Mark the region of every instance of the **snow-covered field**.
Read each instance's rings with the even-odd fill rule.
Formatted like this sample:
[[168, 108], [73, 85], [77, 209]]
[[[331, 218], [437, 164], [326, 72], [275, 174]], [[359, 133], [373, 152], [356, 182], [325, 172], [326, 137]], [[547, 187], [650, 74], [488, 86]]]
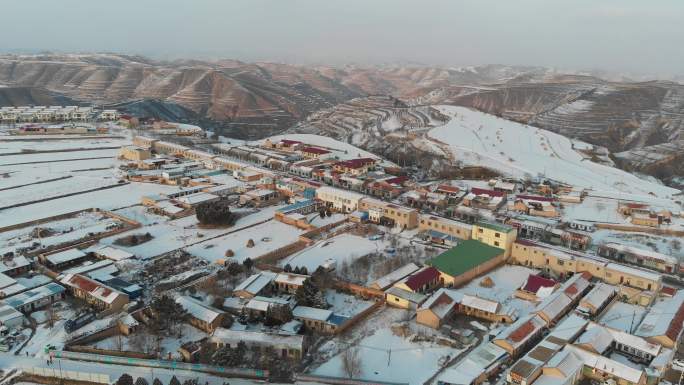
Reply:
[[[337, 377], [348, 377], [343, 368], [343, 360], [344, 352], [350, 348], [357, 349], [361, 364], [361, 369], [358, 378], [371, 381], [383, 381], [403, 383], [414, 385], [422, 384], [440, 369], [440, 360], [447, 356], [454, 357], [462, 351], [457, 349], [430, 341], [412, 341], [410, 336], [394, 335], [390, 325], [406, 316], [406, 312], [400, 309], [386, 308], [379, 313], [369, 318], [354, 328], [353, 335], [344, 341], [333, 340], [323, 345], [317, 354], [325, 356], [331, 351], [335, 354], [319, 366], [312, 370], [312, 374]], [[435, 335], [435, 331], [423, 328], [411, 322], [411, 329], [419, 329], [423, 333], [427, 335]], [[411, 330], [412, 335], [416, 331]]]
[[314, 245], [281, 261], [281, 266], [289, 264], [293, 267], [306, 267], [311, 272], [316, 270], [319, 266], [325, 264], [330, 259], [335, 261], [338, 267], [344, 262], [350, 263], [355, 259], [370, 253], [384, 250], [385, 244], [381, 241], [372, 241], [366, 238], [350, 234], [342, 234], [333, 238], [323, 241], [319, 241]]
[[[5, 136], [0, 141], [0, 154], [6, 154], [31, 151], [55, 151], [75, 149], [81, 148], [84, 149], [121, 146], [127, 143], [127, 139], [115, 138], [96, 138], [80, 139], [70, 138], [70, 140], [36, 140], [28, 141], [27, 138], [20, 138], [24, 140], [7, 140]], [[10, 163], [4, 161], [0, 156], [0, 163]], [[55, 156], [63, 155], [63, 153], [53, 154]]]
[[[39, 242], [44, 246], [51, 246], [77, 240], [85, 237], [90, 233], [106, 232], [108, 224], [116, 223], [117, 221], [97, 213], [84, 212], [74, 217], [42, 224], [35, 226], [29, 226], [6, 232], [0, 233], [0, 254], [22, 248], [31, 246], [33, 242]], [[52, 235], [40, 237], [41, 238], [31, 236], [31, 231], [37, 227], [48, 229], [54, 232]]]
[[456, 159], [468, 165], [482, 165], [516, 177], [532, 177], [543, 176], [574, 185], [609, 192], [623, 192], [644, 195], [651, 193], [661, 197], [669, 197], [676, 194], [678, 190], [654, 183], [648, 182], [634, 175], [615, 168], [597, 164], [585, 159], [583, 155], [573, 149], [572, 141], [566, 137], [541, 129], [514, 122], [481, 112], [462, 107], [448, 106], [438, 106], [441, 112], [452, 117], [448, 123], [429, 132], [430, 136], [449, 145]]
[[[231, 233], [217, 238], [188, 247], [185, 251], [211, 262], [215, 262], [222, 259], [241, 262], [248, 258], [252, 259], [269, 252], [297, 241], [298, 237], [303, 231], [293, 226], [287, 225], [278, 221], [272, 220], [248, 229]], [[225, 258], [225, 254], [228, 249], [233, 250], [234, 256], [230, 258]], [[254, 242], [254, 247], [247, 247], [247, 243], [251, 238]]]
[[108, 210], [139, 204], [142, 196], [151, 194], [176, 191], [178, 187], [144, 183], [132, 183], [112, 188], [48, 201], [0, 211], [0, 226], [5, 226], [78, 210], [95, 207]]

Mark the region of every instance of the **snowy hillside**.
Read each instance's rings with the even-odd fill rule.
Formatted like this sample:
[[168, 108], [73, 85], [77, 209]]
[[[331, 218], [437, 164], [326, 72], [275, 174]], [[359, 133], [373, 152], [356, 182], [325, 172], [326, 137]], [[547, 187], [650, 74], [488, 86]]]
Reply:
[[679, 192], [675, 189], [648, 181], [621, 170], [592, 162], [584, 155], [574, 150], [570, 139], [552, 132], [503, 119], [495, 116], [461, 107], [447, 106], [438, 106], [439, 111], [453, 118], [447, 124], [433, 129], [429, 132], [429, 136], [448, 145], [454, 154], [455, 159], [469, 165], [481, 165], [495, 169], [505, 174], [517, 177], [531, 177], [544, 176], [551, 179], [599, 191], [631, 193], [641, 195], [654, 194], [659, 197], [669, 197]]

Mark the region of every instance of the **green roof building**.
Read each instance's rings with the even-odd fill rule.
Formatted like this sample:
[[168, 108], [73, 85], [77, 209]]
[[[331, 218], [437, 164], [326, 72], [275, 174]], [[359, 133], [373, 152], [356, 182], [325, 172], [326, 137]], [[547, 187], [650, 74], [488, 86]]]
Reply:
[[485, 244], [476, 240], [467, 240], [461, 242], [456, 246], [432, 259], [427, 263], [440, 271], [441, 275], [440, 279], [442, 284], [446, 286], [458, 286], [463, 284], [482, 274], [487, 272], [504, 261], [505, 250]]

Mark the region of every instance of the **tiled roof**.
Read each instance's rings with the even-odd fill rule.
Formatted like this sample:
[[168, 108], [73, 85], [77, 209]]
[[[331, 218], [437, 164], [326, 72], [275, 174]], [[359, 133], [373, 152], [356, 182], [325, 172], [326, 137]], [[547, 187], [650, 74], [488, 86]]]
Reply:
[[478, 188], [471, 188], [470, 192], [476, 195], [487, 195], [493, 197], [504, 197], [506, 194], [503, 192], [501, 192], [493, 190]]
[[441, 185], [436, 189], [439, 191], [443, 191], [451, 193], [456, 193], [460, 192], [460, 188], [453, 186], [445, 185]]
[[419, 289], [430, 282], [437, 280], [440, 274], [438, 270], [433, 267], [429, 267], [419, 272], [408, 277], [405, 283], [410, 288], [415, 291]]
[[509, 335], [509, 339], [515, 342], [519, 342], [523, 340], [531, 333], [535, 330], [535, 326], [533, 324], [531, 320], [521, 325], [519, 328], [514, 331]]
[[335, 163], [335, 166], [339, 166], [354, 169], [361, 168], [369, 164], [371, 164], [375, 163], [375, 160], [371, 158], [359, 158], [355, 159], [351, 159]]
[[551, 279], [549, 279], [536, 275], [530, 274], [523, 288], [524, 291], [535, 293], [542, 287], [551, 287], [556, 286], [557, 282]]
[[321, 155], [330, 153], [330, 151], [323, 149], [315, 147], [306, 147], [299, 149], [303, 152], [317, 154]]
[[676, 341], [682, 329], [684, 320], [684, 303], [682, 303], [670, 323], [667, 329], [666, 334], [667, 337], [674, 341]]

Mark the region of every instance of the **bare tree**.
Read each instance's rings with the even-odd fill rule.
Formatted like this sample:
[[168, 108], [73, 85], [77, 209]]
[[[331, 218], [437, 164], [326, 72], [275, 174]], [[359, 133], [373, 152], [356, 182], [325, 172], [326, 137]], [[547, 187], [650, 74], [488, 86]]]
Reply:
[[351, 379], [355, 377], [359, 377], [361, 373], [361, 362], [358, 349], [351, 347], [345, 351], [342, 357], [343, 370], [347, 376]]
[[46, 317], [48, 326], [51, 328], [53, 327], [57, 318], [53, 307], [52, 303], [49, 303], [46, 308]]

